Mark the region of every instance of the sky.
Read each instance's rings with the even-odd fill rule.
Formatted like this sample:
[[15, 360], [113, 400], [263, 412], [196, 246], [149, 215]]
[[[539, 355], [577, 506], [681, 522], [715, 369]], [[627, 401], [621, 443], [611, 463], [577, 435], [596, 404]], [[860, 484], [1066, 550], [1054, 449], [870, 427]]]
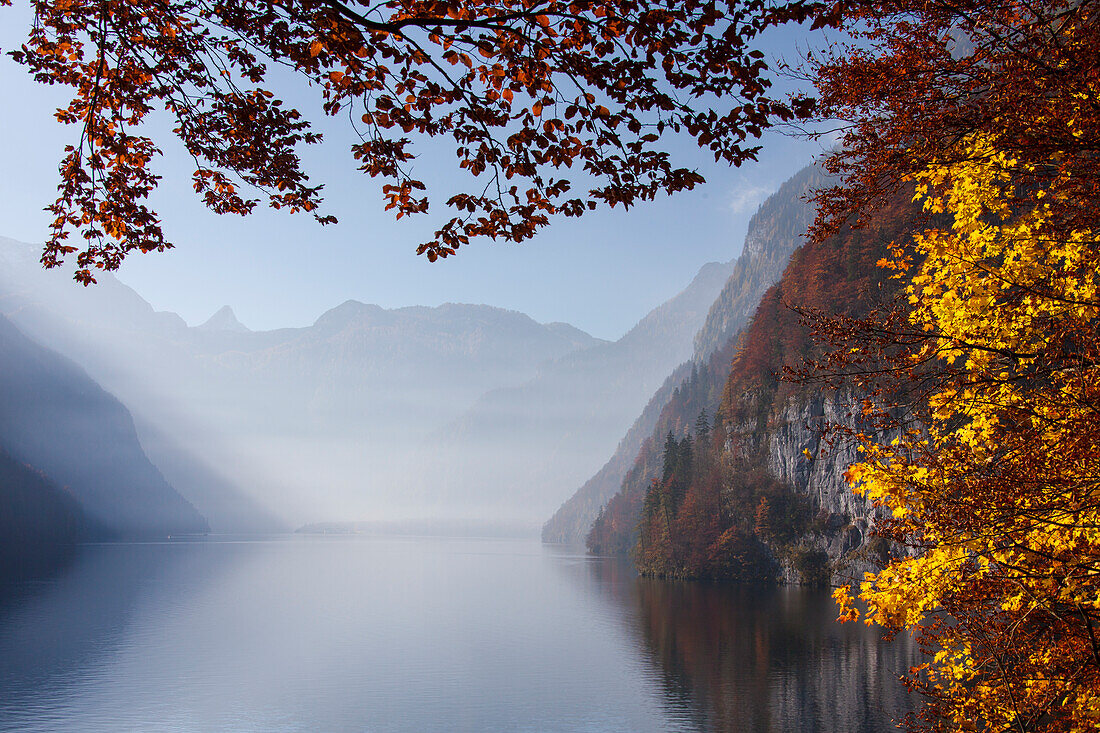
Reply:
[[[325, 119], [309, 104], [310, 90], [292, 85], [287, 96], [327, 135], [324, 143], [302, 150], [311, 179], [325, 184], [326, 211], [339, 217], [339, 224], [321, 227], [311, 217], [259, 209], [250, 217], [218, 216], [204, 208], [189, 188], [193, 166], [169, 134], [158, 138], [166, 154], [154, 164], [163, 179], [153, 201], [176, 248], [168, 252], [128, 256], [117, 276], [158, 309], [178, 312], [191, 326], [203, 322], [224, 305], [230, 305], [244, 325], [256, 330], [309, 325], [323, 312], [351, 298], [389, 308], [450, 302], [482, 303], [523, 312], [540, 322], [566, 321], [600, 338], [616, 340], [650, 310], [682, 290], [705, 262], [730, 260], [739, 254], [747, 223], [759, 202], [822, 151], [821, 144], [776, 133], [767, 135], [759, 162], [736, 169], [717, 164], [688, 141], [672, 145], [679, 164], [696, 168], [708, 181], [696, 190], [644, 203], [628, 211], [602, 209], [578, 219], [560, 219], [526, 244], [474, 242], [449, 258], [432, 263], [414, 251], [449, 216], [443, 204], [436, 201], [428, 214], [398, 222], [382, 208], [381, 183], [358, 172], [348, 150], [352, 137], [338, 120]], [[76, 130], [55, 122], [52, 111], [69, 100], [61, 88], [38, 85], [6, 55], [0, 59], [0, 86], [7, 104], [0, 123], [0, 172], [0, 235], [28, 242], [42, 242], [50, 216], [41, 209], [53, 201], [63, 147], [76, 140]], [[454, 154], [442, 140], [422, 145], [415, 169], [428, 184], [458, 182]], [[6, 51], [17, 45], [30, 22], [29, 11], [19, 3], [13, 8], [1, 8], [0, 47]], [[787, 58], [798, 52], [793, 36], [774, 37], [770, 50]], [[168, 132], [167, 120], [154, 120], [154, 131]]]

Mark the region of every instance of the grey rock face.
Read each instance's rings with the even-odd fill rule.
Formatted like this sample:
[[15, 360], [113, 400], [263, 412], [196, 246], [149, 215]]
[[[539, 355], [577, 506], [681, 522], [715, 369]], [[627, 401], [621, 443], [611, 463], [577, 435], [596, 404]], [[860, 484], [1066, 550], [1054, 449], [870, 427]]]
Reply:
[[[859, 517], [869, 514], [870, 508], [866, 501], [853, 494], [843, 478], [843, 472], [859, 458], [854, 446], [845, 444], [830, 447], [822, 445], [822, 428], [827, 424], [837, 423], [851, 425], [860, 409], [860, 403], [850, 394], [816, 394], [806, 400], [788, 402], [782, 410], [778, 424], [767, 432], [768, 467], [776, 477], [796, 491], [810, 497], [816, 506], [831, 513]], [[803, 451], [808, 451], [813, 458], [808, 458]]]
[[[726, 445], [727, 452], [739, 450], [762, 450], [768, 471], [792, 491], [809, 499], [817, 514], [813, 529], [801, 537], [797, 544], [799, 552], [821, 551], [828, 557], [834, 585], [862, 578], [864, 573], [876, 569], [876, 552], [886, 551], [874, 542], [874, 530], [886, 512], [854, 492], [843, 477], [847, 468], [860, 459], [853, 442], [840, 439], [831, 444], [824, 442], [823, 427], [834, 423], [858, 429], [862, 401], [850, 392], [830, 392], [792, 398], [775, 410], [770, 425], [741, 424], [729, 430]], [[779, 570], [777, 582], [798, 585], [804, 580], [789, 558], [776, 555]]]
[[[602, 468], [574, 493], [543, 526], [543, 542], [582, 544], [600, 511], [621, 488], [631, 466], [635, 464], [645, 440], [654, 434], [662, 411], [691, 372], [691, 363], [702, 365], [740, 333], [751, 319], [764, 292], [780, 278], [793, 252], [802, 244], [805, 233], [813, 217], [813, 208], [805, 199], [810, 190], [823, 184], [825, 179], [818, 168], [810, 166], [792, 177], [764, 202], [750, 220], [742, 250], [719, 293], [710, 306], [703, 324], [694, 336], [692, 362], [677, 367], [651, 399]], [[708, 412], [713, 415], [716, 405], [708, 405]]]

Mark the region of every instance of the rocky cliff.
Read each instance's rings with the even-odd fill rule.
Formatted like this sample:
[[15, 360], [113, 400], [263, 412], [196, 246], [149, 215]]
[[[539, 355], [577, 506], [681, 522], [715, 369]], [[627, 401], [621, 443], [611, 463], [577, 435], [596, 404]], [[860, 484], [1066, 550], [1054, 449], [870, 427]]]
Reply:
[[851, 445], [823, 445], [821, 427], [828, 422], [859, 427], [860, 396], [783, 379], [783, 368], [822, 354], [823, 347], [815, 343], [802, 314], [813, 310], [858, 318], [893, 299], [895, 286], [875, 264], [889, 243], [905, 236], [915, 215], [907, 201], [886, 206], [876, 220], [859, 230], [846, 229], [830, 239], [805, 245], [792, 256], [781, 280], [764, 294], [750, 324], [739, 338], [726, 374], [714, 430], [692, 424], [706, 379], [674, 396], [665, 409], [663, 445], [652, 440], [633, 468], [641, 480], [627, 480], [594, 525], [588, 546], [599, 553], [632, 548], [641, 571], [658, 576], [825, 583], [840, 575], [859, 573], [888, 550], [871, 535], [878, 516], [875, 509], [850, 492], [841, 475], [856, 457]]
[[[651, 475], [660, 455], [653, 455], [651, 436], [655, 436], [656, 445], [676, 421], [690, 425], [703, 408], [714, 414], [731, 355], [731, 340], [747, 325], [765, 290], [779, 279], [792, 253], [802, 242], [804, 233], [813, 217], [813, 208], [805, 199], [810, 191], [822, 185], [825, 179], [819, 169], [811, 165], [793, 176], [762, 204], [750, 220], [742, 251], [717, 297], [710, 306], [705, 320], [694, 337], [694, 352], [690, 361], [677, 367], [653, 396], [603, 467], [572, 495], [543, 527], [542, 537], [545, 542], [576, 544], [583, 543], [600, 511], [621, 488], [636, 460], [648, 467], [633, 473], [635, 481]], [[685, 402], [699, 403], [695, 413], [680, 421], [674, 417], [683, 411], [674, 407], [662, 421], [662, 414], [676, 391], [694, 389], [687, 384], [691, 377], [694, 364], [698, 380], [698, 368], [703, 367], [709, 382], [693, 388], [710, 394], [707, 399], [685, 398]], [[720, 350], [723, 355], [716, 361], [712, 358]]]
[[[724, 454], [736, 462], [734, 455], [759, 455], [768, 476], [774, 478], [781, 490], [804, 500], [807, 512], [796, 536], [784, 538], [771, 535], [760, 538], [774, 578], [780, 582], [793, 584], [834, 582], [850, 578], [857, 581], [881, 559], [888, 548], [872, 541], [875, 525], [885, 515], [867, 501], [853, 492], [842, 475], [859, 458], [855, 446], [851, 441], [823, 441], [825, 425], [858, 426], [862, 400], [850, 392], [830, 392], [794, 394], [782, 406], [776, 406], [763, 425], [758, 419], [725, 427]], [[826, 578], [818, 562], [826, 563], [831, 577]]]

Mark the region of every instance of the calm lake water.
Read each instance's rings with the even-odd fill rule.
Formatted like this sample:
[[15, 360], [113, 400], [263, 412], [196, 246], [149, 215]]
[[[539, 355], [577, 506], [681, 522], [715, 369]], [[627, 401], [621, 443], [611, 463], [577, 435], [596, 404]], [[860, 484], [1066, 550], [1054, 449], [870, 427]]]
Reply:
[[874, 630], [834, 623], [835, 610], [827, 593], [654, 581], [636, 578], [624, 565], [526, 541], [380, 537], [288, 536], [260, 540], [223, 538], [83, 547], [72, 564], [52, 579], [0, 587], [0, 731], [564, 731], [640, 733], [646, 731], [888, 731], [909, 702], [894, 677], [912, 662], [913, 647], [906, 641], [883, 644]]

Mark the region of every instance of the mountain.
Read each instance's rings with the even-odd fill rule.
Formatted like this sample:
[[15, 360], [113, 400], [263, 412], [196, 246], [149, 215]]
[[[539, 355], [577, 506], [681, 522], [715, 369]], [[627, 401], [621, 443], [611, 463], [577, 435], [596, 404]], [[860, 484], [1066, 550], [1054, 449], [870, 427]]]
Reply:
[[391, 520], [418, 517], [425, 502], [437, 503], [438, 497], [412, 491], [410, 481], [420, 447], [431, 443], [433, 434], [458, 417], [488, 391], [529, 381], [543, 364], [605, 343], [565, 323], [539, 324], [523, 314], [482, 305], [451, 304], [390, 309], [350, 300], [324, 313], [309, 327], [253, 332], [242, 328], [226, 308], [201, 327], [189, 327], [176, 314], [156, 312], [137, 294], [108, 273], [92, 288], [77, 287], [60, 273], [40, 270], [33, 246], [0, 240], [0, 310], [30, 335], [76, 361], [129, 407], [146, 450], [177, 488], [207, 516], [217, 531], [252, 530], [257, 523], [249, 515], [267, 509], [283, 527], [341, 518]]
[[[209, 529], [203, 517], [168, 484], [142, 451], [130, 414], [122, 404], [88, 377], [75, 363], [32, 342], [5, 318], [0, 317], [0, 444], [12, 460], [36, 468], [74, 498], [88, 518], [114, 536], [138, 537], [205, 532]], [[50, 502], [64, 538], [75, 523], [71, 503], [55, 488], [38, 487], [39, 497], [60, 496], [62, 500]], [[20, 485], [27, 486], [24, 475]]]
[[[750, 220], [741, 255], [734, 261], [730, 273], [717, 297], [711, 303], [705, 320], [694, 336], [692, 361], [677, 367], [650, 400], [603, 467], [577, 490], [543, 526], [543, 541], [572, 544], [583, 543], [599, 512], [622, 487], [625, 477], [652, 435], [658, 446], [665, 432], [675, 427], [669, 418], [659, 424], [663, 409], [677, 389], [693, 389], [685, 383], [689, 381], [710, 396], [687, 401], [700, 403], [697, 412], [687, 417], [689, 427], [703, 409], [713, 416], [732, 352], [731, 341], [747, 324], [766, 289], [779, 279], [791, 255], [800, 245], [813, 216], [813, 207], [805, 200], [810, 191], [824, 184], [825, 179], [818, 168], [810, 166], [793, 176], [762, 204]], [[635, 472], [635, 480], [644, 481], [653, 471], [653, 456], [648, 456], [648, 469]], [[699, 379], [711, 380], [704, 386]]]
[[221, 308], [206, 321], [196, 328], [209, 331], [226, 331], [239, 333], [251, 331], [247, 327], [240, 323], [230, 306], [226, 305]]
[[75, 543], [94, 537], [96, 533], [76, 499], [42, 473], [13, 457], [0, 446], [0, 581], [42, 574], [63, 561]]
[[721, 400], [730, 365], [739, 346], [739, 338], [730, 338], [722, 348], [712, 353], [703, 365], [694, 364], [687, 374], [672, 390], [668, 398], [656, 413], [652, 425], [625, 471], [619, 486], [596, 512], [584, 530], [584, 541], [593, 553], [608, 555], [625, 555], [634, 547], [644, 498], [653, 481], [663, 479], [665, 450], [669, 434], [678, 437], [696, 435], [700, 416], [714, 418]]
[[434, 435], [417, 462], [422, 491], [437, 498], [439, 516], [490, 517], [534, 524], [560, 504], [568, 489], [593, 474], [669, 371], [691, 354], [692, 337], [704, 321], [707, 311], [734, 268], [733, 263], [706, 263], [683, 291], [650, 312], [619, 340], [579, 350], [542, 365], [535, 376], [524, 384], [488, 392], [455, 421]]
[[655, 427], [664, 407], [672, 396], [674, 391], [691, 371], [692, 363], [686, 362], [676, 368], [647, 403], [641, 414], [620, 441], [610, 459], [560, 506], [551, 518], [544, 523], [541, 533], [542, 542], [575, 545], [583, 544], [596, 518], [608, 501], [621, 487], [624, 479]]
[[709, 310], [706, 320], [694, 338], [694, 362], [702, 363], [744, 329], [752, 318], [765, 291], [781, 277], [794, 251], [802, 246], [806, 233], [815, 215], [815, 207], [808, 199], [812, 192], [826, 185], [828, 180], [824, 172], [814, 164], [800, 171], [782, 184], [777, 191], [766, 199], [750, 219], [742, 252], [730, 277]]
[[142, 447], [149, 459], [173, 487], [185, 486], [188, 501], [201, 510], [205, 517], [215, 517], [210, 522], [212, 531], [223, 533], [261, 534], [290, 531], [290, 526], [254, 497], [238, 489], [221, 469], [183, 445], [158, 426], [135, 420]]
[[[58, 271], [43, 271], [37, 260], [38, 247], [0, 237], [0, 314], [5, 315], [25, 333], [76, 362], [113, 394], [120, 396], [132, 413], [139, 440], [162, 473], [171, 475], [171, 484], [195, 506], [216, 531], [271, 531], [286, 529], [288, 525], [257, 505], [237, 481], [213, 476], [209, 466], [224, 458], [215, 452], [204, 456], [201, 445], [218, 445], [217, 437], [208, 435], [205, 426], [191, 419], [187, 397], [166, 395], [157, 376], [184, 371], [194, 356], [178, 344], [179, 336], [191, 330], [176, 313], [156, 312], [147, 302], [110, 274], [103, 274], [95, 287], [83, 288]], [[213, 342], [234, 337], [221, 331], [205, 332], [203, 339]], [[248, 521], [238, 522], [239, 512], [221, 513], [224, 506], [243, 508]], [[211, 504], [202, 501], [207, 495], [216, 498]]]
[[663, 444], [640, 457], [633, 471], [646, 470], [645, 481], [627, 481], [597, 520], [589, 537], [590, 548], [605, 552], [632, 549], [640, 571], [649, 575], [825, 584], [860, 575], [893, 550], [872, 536], [881, 512], [849, 489], [842, 473], [857, 457], [855, 446], [843, 441], [835, 445], [823, 441], [821, 426], [832, 421], [860, 430], [861, 395], [780, 379], [783, 368], [823, 354], [798, 310], [810, 309], [856, 319], [892, 300], [897, 283], [875, 264], [891, 243], [909, 236], [917, 212], [904, 198], [886, 206], [861, 230], [845, 229], [825, 241], [807, 243], [794, 254], [780, 281], [766, 292], [740, 340], [724, 377], [715, 431], [688, 428], [704, 384], [685, 389], [665, 407], [661, 429], [668, 428]]

